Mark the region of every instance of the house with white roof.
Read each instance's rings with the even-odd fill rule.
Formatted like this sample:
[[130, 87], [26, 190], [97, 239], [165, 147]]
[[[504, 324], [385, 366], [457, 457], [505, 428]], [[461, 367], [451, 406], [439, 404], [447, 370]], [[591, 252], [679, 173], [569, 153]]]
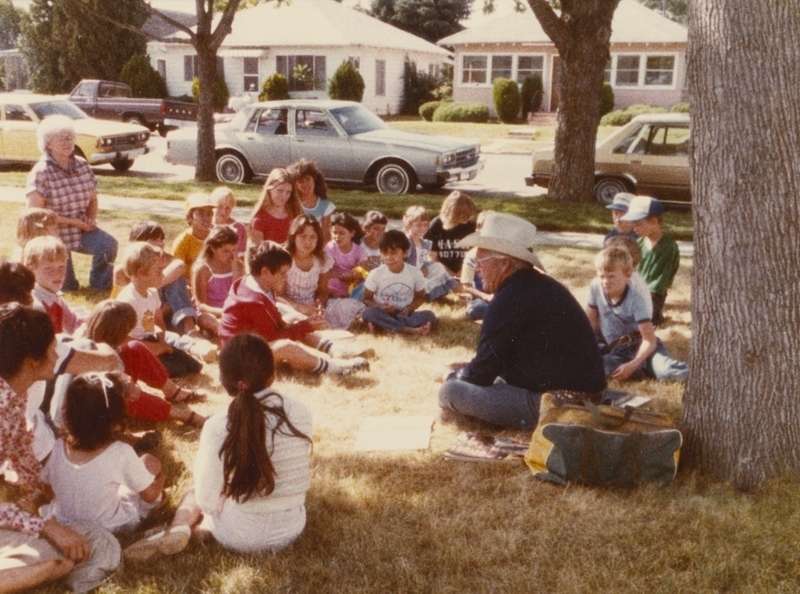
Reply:
[[[362, 104], [379, 114], [397, 113], [402, 98], [404, 61], [406, 57], [416, 64], [417, 69], [433, 74], [439, 72], [443, 64], [450, 61], [451, 52], [333, 0], [292, 0], [291, 3], [266, 3], [240, 11], [234, 19], [232, 30], [218, 52], [217, 68], [224, 78], [231, 96], [240, 95], [246, 91], [259, 91], [264, 80], [275, 72], [283, 73], [289, 81], [290, 93], [293, 97], [327, 98], [328, 81], [343, 61], [350, 61], [360, 73], [366, 83]], [[170, 96], [190, 94], [193, 80], [196, 75], [196, 55], [185, 33], [178, 32], [147, 44], [153, 66], [164, 76]], [[307, 76], [295, 77], [297, 66], [303, 66]]]
[[[509, 78], [520, 83], [528, 76], [540, 75], [544, 86], [541, 110], [556, 111], [559, 103], [559, 53], [531, 11], [520, 14], [512, 14], [460, 32], [439, 40], [438, 45], [454, 49], [455, 57], [453, 94], [455, 101], [484, 102], [493, 113], [492, 82], [497, 77]], [[610, 46], [611, 57], [604, 78], [613, 87], [616, 109], [639, 103], [668, 107], [687, 98], [685, 85], [687, 28], [632, 0], [621, 0], [613, 18]]]

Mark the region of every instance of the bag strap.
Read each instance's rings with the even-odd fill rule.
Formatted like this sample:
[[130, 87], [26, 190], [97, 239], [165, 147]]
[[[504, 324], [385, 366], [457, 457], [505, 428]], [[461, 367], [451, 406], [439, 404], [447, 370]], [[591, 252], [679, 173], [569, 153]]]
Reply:
[[598, 424], [607, 429], [617, 429], [623, 426], [627, 422], [629, 421], [635, 409], [631, 406], [625, 406], [624, 409], [625, 413], [623, 419], [616, 421], [604, 417], [600, 411], [597, 405], [587, 400], [588, 401], [584, 401], [584, 406], [592, 415]]

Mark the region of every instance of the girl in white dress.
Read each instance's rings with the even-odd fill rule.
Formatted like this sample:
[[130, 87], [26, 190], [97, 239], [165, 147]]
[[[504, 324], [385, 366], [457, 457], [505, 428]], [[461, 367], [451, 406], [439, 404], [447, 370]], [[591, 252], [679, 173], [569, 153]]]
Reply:
[[144, 538], [127, 548], [124, 553], [127, 560], [146, 560], [157, 554], [176, 554], [186, 547], [193, 529], [208, 530], [222, 546], [241, 552], [252, 552], [282, 549], [295, 540], [303, 530], [306, 520], [305, 497], [310, 485], [311, 414], [300, 401], [283, 396], [269, 387], [274, 379], [274, 361], [268, 343], [258, 335], [244, 333], [233, 337], [221, 350], [219, 362], [221, 383], [232, 398], [227, 411], [212, 416], [204, 426], [194, 466], [195, 486], [183, 497], [170, 527]]

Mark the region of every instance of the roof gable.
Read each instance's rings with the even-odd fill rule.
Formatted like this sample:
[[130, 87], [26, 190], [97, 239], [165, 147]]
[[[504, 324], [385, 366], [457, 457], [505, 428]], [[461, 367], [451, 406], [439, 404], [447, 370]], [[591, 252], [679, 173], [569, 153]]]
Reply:
[[[620, 0], [612, 21], [611, 43], [687, 43], [687, 28], [657, 13], [634, 0]], [[496, 19], [439, 40], [438, 45], [453, 46], [463, 44], [492, 43], [552, 43], [531, 11], [527, 10], [521, 14], [517, 13]]]
[[[267, 3], [243, 10], [235, 17], [231, 32], [223, 43], [223, 48], [255, 48], [279, 46], [323, 47], [372, 47], [431, 53], [446, 56], [450, 53], [438, 46], [368, 15], [343, 5], [333, 0], [293, 0], [289, 3]], [[187, 37], [182, 34], [175, 34], [175, 38]]]

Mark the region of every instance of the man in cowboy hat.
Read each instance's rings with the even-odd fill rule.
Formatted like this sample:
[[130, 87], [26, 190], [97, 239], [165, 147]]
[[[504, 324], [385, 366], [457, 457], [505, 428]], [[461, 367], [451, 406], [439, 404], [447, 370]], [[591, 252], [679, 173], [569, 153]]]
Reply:
[[591, 400], [599, 401], [605, 386], [604, 369], [593, 331], [581, 306], [565, 287], [543, 272], [544, 268], [534, 250], [536, 226], [518, 217], [500, 213], [490, 213], [481, 230], [464, 238], [459, 247], [477, 247], [476, 267], [482, 278], [485, 291], [494, 295], [486, 311], [475, 357], [470, 362], [453, 364], [439, 392], [439, 404], [445, 410], [503, 427], [532, 430], [538, 422], [540, 396], [544, 392], [552, 392], [563, 401]]

